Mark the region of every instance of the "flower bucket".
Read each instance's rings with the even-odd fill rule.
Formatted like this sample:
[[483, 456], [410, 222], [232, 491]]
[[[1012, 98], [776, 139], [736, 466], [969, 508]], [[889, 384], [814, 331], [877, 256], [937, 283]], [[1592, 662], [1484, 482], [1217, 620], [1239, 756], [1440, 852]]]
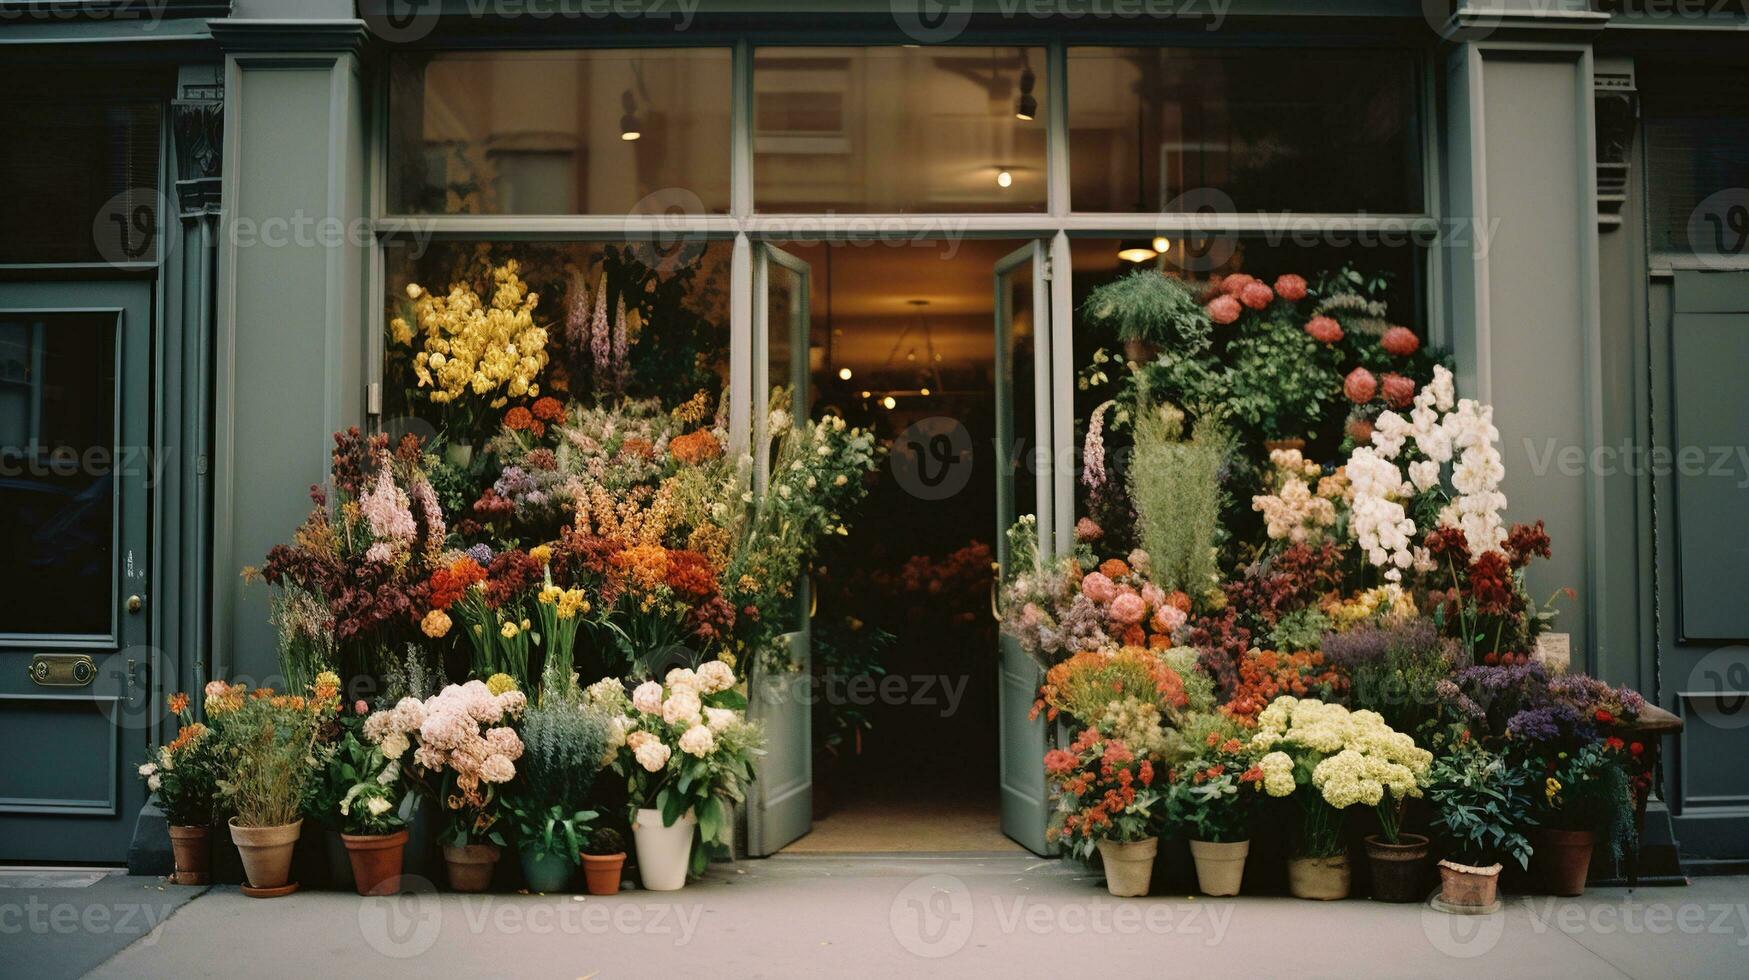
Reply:
[[237, 845], [249, 887], [257, 892], [269, 892], [287, 888], [294, 848], [301, 834], [302, 819], [287, 824], [268, 827], [246, 827], [238, 825], [233, 817], [229, 823], [230, 835]]
[[385, 893], [397, 886], [402, 870], [405, 846], [410, 834], [403, 829], [392, 834], [380, 835], [341, 835], [347, 852], [355, 890], [361, 896]]
[[201, 825], [197, 826], [170, 826], [168, 830], [174, 857], [174, 883], [182, 885], [206, 885], [210, 880], [211, 840], [211, 826]]
[[609, 855], [599, 855], [583, 854], [582, 859], [586, 889], [590, 895], [613, 895], [619, 893], [626, 853], [620, 852]]
[[1192, 839], [1189, 845], [1195, 864], [1199, 888], [1203, 894], [1214, 896], [1233, 896], [1239, 894], [1243, 879], [1246, 861], [1250, 848], [1250, 840], [1235, 842], [1207, 842]]
[[474, 453], [474, 448], [471, 444], [451, 442], [444, 447], [444, 455], [446, 462], [460, 469], [468, 469], [471, 465]]
[[444, 845], [443, 854], [447, 870], [450, 890], [460, 892], [484, 892], [490, 885], [494, 871], [500, 856], [500, 848], [490, 844], [471, 844], [463, 846]]
[[660, 810], [644, 808], [638, 810], [632, 827], [640, 877], [644, 888], [655, 891], [674, 891], [683, 887], [686, 880], [696, 818], [690, 810], [670, 826], [664, 826]]
[[1351, 872], [1347, 854], [1324, 857], [1295, 857], [1288, 860], [1288, 880], [1290, 893], [1297, 898], [1325, 901], [1344, 899], [1350, 894]]
[[538, 850], [525, 850], [520, 853], [520, 861], [527, 890], [532, 893], [557, 893], [566, 891], [575, 867], [566, 855]]
[[1428, 837], [1412, 834], [1401, 834], [1399, 843], [1392, 844], [1377, 836], [1368, 836], [1365, 840], [1368, 854], [1371, 885], [1371, 897], [1377, 901], [1397, 903], [1417, 902], [1426, 898], [1428, 889], [1426, 883], [1426, 861], [1429, 851]]
[[1103, 861], [1109, 894], [1118, 897], [1134, 897], [1148, 895], [1154, 861], [1158, 848], [1158, 839], [1152, 837], [1128, 843], [1100, 839], [1098, 846]]
[[1533, 850], [1531, 860], [1531, 870], [1539, 885], [1550, 894], [1569, 897], [1583, 895], [1596, 839], [1595, 832], [1538, 828], [1532, 832]]
[[1441, 860], [1438, 865], [1441, 881], [1439, 901], [1450, 909], [1461, 911], [1491, 911], [1496, 904], [1498, 879], [1502, 869], [1500, 864], [1483, 867], [1467, 866], [1448, 860]]

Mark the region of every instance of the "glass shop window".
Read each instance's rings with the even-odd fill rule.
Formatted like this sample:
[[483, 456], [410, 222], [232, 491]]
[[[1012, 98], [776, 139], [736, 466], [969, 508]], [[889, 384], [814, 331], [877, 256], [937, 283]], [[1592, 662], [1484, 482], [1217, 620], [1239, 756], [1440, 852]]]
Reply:
[[1638, 80], [1643, 96], [1648, 173], [1649, 237], [1653, 252], [1690, 255], [1707, 264], [1749, 259], [1749, 157], [1744, 148], [1749, 145], [1749, 69], [1741, 65], [1708, 68], [1689, 65], [1667, 67], [1654, 65], [1641, 72]]
[[1421, 152], [1417, 115], [1420, 87], [1413, 55], [1389, 50], [1070, 48], [1068, 64], [1071, 200], [1076, 211], [1104, 212], [1291, 211], [1318, 213], [1418, 213], [1423, 209]]
[[765, 213], [863, 212], [868, 213], [1036, 212], [1045, 210], [1045, 58], [1043, 48], [931, 46], [916, 47], [780, 47], [759, 49], [755, 54], [753, 98], [756, 208]]
[[0, 177], [7, 190], [0, 198], [0, 264], [109, 263], [119, 265], [155, 262], [160, 250], [160, 107], [154, 102], [100, 97], [65, 97], [5, 87], [12, 95], [0, 95], [0, 129], [9, 134], [0, 143]]
[[729, 208], [732, 68], [729, 49], [702, 49], [452, 52], [396, 56], [391, 63], [387, 211], [402, 214], [589, 214], [633, 212], [649, 195], [661, 193], [662, 207], [721, 214]]

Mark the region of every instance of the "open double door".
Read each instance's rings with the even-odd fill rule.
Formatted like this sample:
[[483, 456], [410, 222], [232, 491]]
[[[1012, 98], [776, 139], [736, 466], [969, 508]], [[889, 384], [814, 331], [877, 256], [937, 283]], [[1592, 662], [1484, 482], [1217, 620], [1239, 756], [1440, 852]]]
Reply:
[[[997, 477], [997, 512], [992, 532], [1004, 573], [1008, 566], [1007, 530], [1021, 514], [1037, 514], [1040, 553], [1051, 553], [1059, 479], [1052, 474], [1074, 456], [1056, 445], [1073, 439], [1068, 417], [1053, 422], [1052, 393], [1067, 385], [1053, 385], [1050, 249], [1046, 242], [1031, 241], [999, 260], [993, 269], [996, 459], [1001, 460]], [[754, 857], [773, 854], [811, 829], [812, 793], [810, 598], [804, 582], [798, 588], [798, 630], [786, 637], [794, 672], [754, 677], [751, 712], [765, 727], [769, 746], [748, 804], [748, 850]], [[800, 406], [810, 405], [809, 264], [768, 243], [758, 243], [753, 250], [752, 428], [756, 439], [768, 415], [770, 390], [775, 386], [790, 385]], [[1001, 826], [1005, 834], [1037, 854], [1051, 853], [1044, 837], [1048, 808], [1041, 758], [1046, 746], [1045, 723], [1027, 718], [1041, 678], [1036, 664], [1004, 636], [991, 666], [999, 675]], [[1069, 288], [1066, 273], [1059, 288]]]

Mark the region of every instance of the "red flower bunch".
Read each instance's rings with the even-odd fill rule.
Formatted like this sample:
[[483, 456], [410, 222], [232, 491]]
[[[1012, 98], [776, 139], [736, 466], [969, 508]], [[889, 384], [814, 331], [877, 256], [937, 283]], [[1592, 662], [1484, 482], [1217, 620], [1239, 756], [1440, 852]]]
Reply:
[[487, 573], [473, 558], [464, 556], [448, 566], [436, 569], [430, 577], [428, 584], [430, 607], [434, 609], [446, 609], [461, 599], [472, 585], [485, 580]]
[[1334, 344], [1343, 339], [1344, 333], [1338, 321], [1328, 316], [1321, 315], [1312, 318], [1304, 326], [1304, 331], [1316, 341], [1326, 344]]
[[1275, 281], [1274, 290], [1277, 296], [1288, 302], [1297, 302], [1305, 298], [1309, 292], [1307, 282], [1302, 276], [1290, 273], [1279, 276]]
[[1152, 821], [1150, 810], [1160, 798], [1154, 788], [1155, 770], [1152, 761], [1139, 755], [1121, 740], [1104, 735], [1091, 726], [1080, 733], [1068, 749], [1053, 749], [1045, 754], [1044, 763], [1048, 784], [1059, 800], [1058, 815], [1047, 831], [1047, 839], [1064, 841], [1076, 855], [1089, 855], [1099, 840], [1137, 840], [1149, 835]]
[[1321, 652], [1280, 653], [1275, 651], [1257, 650], [1242, 656], [1238, 666], [1239, 682], [1228, 702], [1221, 707], [1222, 712], [1247, 727], [1255, 725], [1257, 715], [1277, 697], [1284, 695], [1299, 697], [1314, 696], [1325, 700], [1340, 692], [1345, 683], [1339, 672], [1327, 664]]

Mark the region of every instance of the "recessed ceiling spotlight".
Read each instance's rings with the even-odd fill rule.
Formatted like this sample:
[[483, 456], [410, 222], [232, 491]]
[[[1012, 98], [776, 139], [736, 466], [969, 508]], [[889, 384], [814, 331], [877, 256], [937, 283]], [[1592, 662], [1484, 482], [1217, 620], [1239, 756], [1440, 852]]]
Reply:
[[897, 402], [895, 398], [891, 395], [887, 395], [882, 400], [882, 404], [886, 409], [891, 410], [896, 408]]
[[848, 367], [844, 367], [838, 371], [838, 375], [841, 380], [847, 381], [851, 379], [853, 375], [852, 370]]
[[1013, 182], [1013, 176], [1010, 171], [1003, 169], [998, 172], [996, 176], [996, 182], [999, 187], [1006, 188], [1010, 187]]

